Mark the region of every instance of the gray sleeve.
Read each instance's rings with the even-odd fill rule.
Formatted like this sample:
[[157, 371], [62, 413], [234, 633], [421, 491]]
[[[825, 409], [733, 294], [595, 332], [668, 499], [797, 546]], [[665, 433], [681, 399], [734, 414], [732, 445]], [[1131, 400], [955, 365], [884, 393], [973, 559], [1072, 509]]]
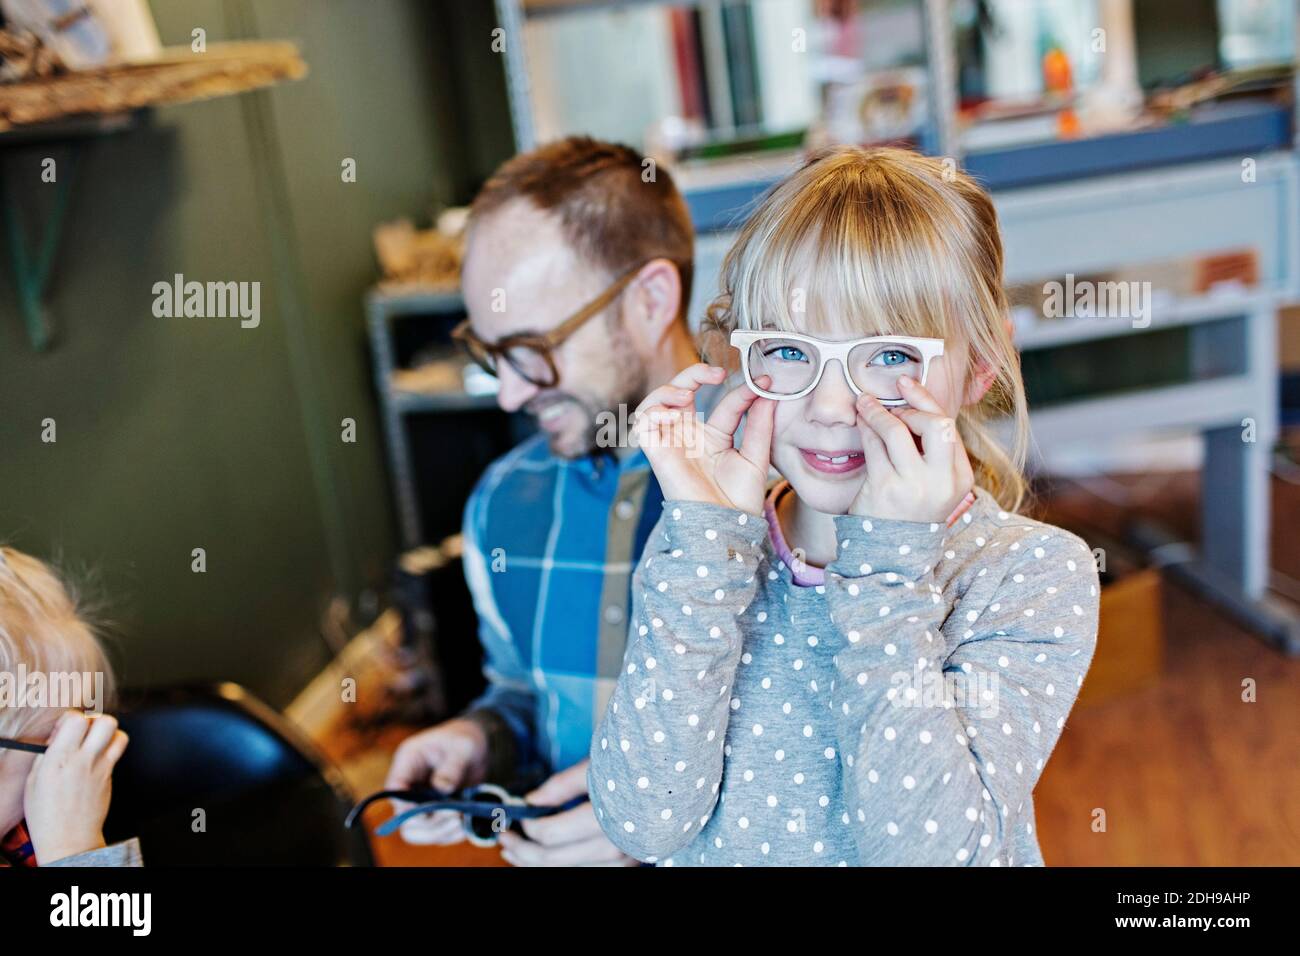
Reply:
[[1002, 578], [982, 608], [960, 607], [961, 620], [949, 621], [932, 570], [943, 552], [943, 525], [837, 516], [838, 558], [827, 571], [827, 596], [836, 630], [836, 680], [831, 702], [845, 775], [847, 808], [863, 865], [999, 865], [1007, 860], [1007, 815], [1027, 801], [1063, 727], [1095, 648], [1099, 594], [1096, 565], [1084, 542], [1068, 532], [1039, 526], [1008, 526], [989, 547], [989, 564]]
[[593, 740], [588, 785], [599, 823], [614, 844], [636, 859], [655, 863], [690, 843], [713, 810], [721, 783], [731, 687], [742, 654], [743, 638], [739, 617], [753, 600], [766, 525], [762, 516], [698, 502], [667, 501], [633, 579], [633, 610], [623, 670]]
[[46, 864], [39, 864], [43, 867], [143, 867], [143, 861], [139, 842], [137, 838], [131, 838], [125, 841], [71, 856]]

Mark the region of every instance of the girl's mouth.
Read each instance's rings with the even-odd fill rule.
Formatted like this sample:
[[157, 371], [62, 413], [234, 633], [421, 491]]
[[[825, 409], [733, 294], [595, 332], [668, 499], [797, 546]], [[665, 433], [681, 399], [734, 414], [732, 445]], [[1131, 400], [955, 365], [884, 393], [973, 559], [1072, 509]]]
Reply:
[[855, 471], [864, 465], [865, 461], [863, 452], [846, 450], [834, 451], [801, 448], [800, 452], [804, 460], [811, 469], [827, 474], [846, 474]]

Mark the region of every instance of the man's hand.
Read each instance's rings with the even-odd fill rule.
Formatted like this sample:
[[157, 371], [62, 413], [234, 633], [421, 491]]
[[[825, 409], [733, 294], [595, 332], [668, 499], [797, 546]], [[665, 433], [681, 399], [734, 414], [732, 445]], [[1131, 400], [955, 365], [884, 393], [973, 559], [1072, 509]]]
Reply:
[[111, 800], [111, 775], [129, 740], [112, 716], [98, 716], [92, 719], [75, 710], [62, 714], [49, 740], [47, 751], [35, 759], [25, 785], [24, 813], [38, 864], [48, 864], [67, 857], [101, 848], [105, 845], [102, 830]]
[[[488, 762], [488, 741], [485, 731], [473, 720], [455, 718], [418, 733], [405, 740], [397, 749], [383, 789], [404, 789], [431, 786], [446, 793], [482, 783], [486, 775]], [[409, 819], [399, 829], [405, 842], [421, 845], [457, 843], [464, 837], [461, 814], [445, 810]], [[394, 813], [399, 814], [413, 805], [394, 800]]]
[[[509, 830], [503, 831], [499, 837], [503, 857], [515, 866], [580, 866], [595, 865], [636, 866], [638, 861], [625, 855], [605, 836], [596, 819], [591, 803], [585, 803], [568, 811], [552, 816], [522, 821], [525, 837]], [[551, 777], [538, 788], [525, 796], [526, 802], [537, 805], [558, 805], [586, 792], [589, 761], [583, 761]]]

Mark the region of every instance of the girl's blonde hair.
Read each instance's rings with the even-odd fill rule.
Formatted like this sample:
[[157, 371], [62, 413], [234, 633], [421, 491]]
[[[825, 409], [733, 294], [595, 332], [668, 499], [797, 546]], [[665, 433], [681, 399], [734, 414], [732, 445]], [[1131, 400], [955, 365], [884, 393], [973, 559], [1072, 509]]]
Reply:
[[[1009, 307], [1003, 283], [1003, 253], [996, 212], [987, 193], [951, 163], [903, 149], [840, 146], [823, 150], [766, 195], [723, 260], [719, 295], [710, 305], [701, 330], [702, 353], [713, 358], [726, 354], [735, 368], [735, 353], [726, 343], [732, 329], [775, 329], [846, 336], [889, 334], [944, 338], [951, 354], [960, 342], [970, 349], [970, 369], [993, 369], [995, 378], [980, 403], [962, 408], [956, 420], [979, 485], [988, 490], [1006, 511], [1020, 511], [1029, 493], [1023, 473], [1029, 442], [1028, 417], [1018, 354], [1009, 331]], [[1009, 450], [1002, 448], [989, 427], [991, 419], [1010, 418], [1012, 439]]]
[[[0, 547], [0, 672], [16, 676], [20, 665], [24, 665], [28, 674], [44, 673], [48, 682], [53, 674], [103, 674], [103, 699], [95, 702], [105, 710], [110, 710], [114, 693], [114, 678], [109, 660], [78, 605], [77, 599], [46, 564], [31, 556], [8, 547]], [[32, 707], [0, 706], [0, 736], [19, 737], [40, 712]]]

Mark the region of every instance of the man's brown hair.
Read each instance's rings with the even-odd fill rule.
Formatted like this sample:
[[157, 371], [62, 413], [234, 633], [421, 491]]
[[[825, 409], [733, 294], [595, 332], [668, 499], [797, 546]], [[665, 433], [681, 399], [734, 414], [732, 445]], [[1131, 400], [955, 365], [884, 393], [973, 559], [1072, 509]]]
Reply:
[[667, 171], [652, 164], [631, 147], [573, 135], [516, 156], [502, 164], [487, 181], [471, 206], [470, 223], [520, 197], [529, 200], [539, 209], [557, 214], [565, 237], [582, 257], [607, 270], [613, 278], [652, 259], [665, 258], [677, 264], [683, 293], [678, 317], [685, 318], [690, 298], [693, 273], [693, 230], [686, 204]]

